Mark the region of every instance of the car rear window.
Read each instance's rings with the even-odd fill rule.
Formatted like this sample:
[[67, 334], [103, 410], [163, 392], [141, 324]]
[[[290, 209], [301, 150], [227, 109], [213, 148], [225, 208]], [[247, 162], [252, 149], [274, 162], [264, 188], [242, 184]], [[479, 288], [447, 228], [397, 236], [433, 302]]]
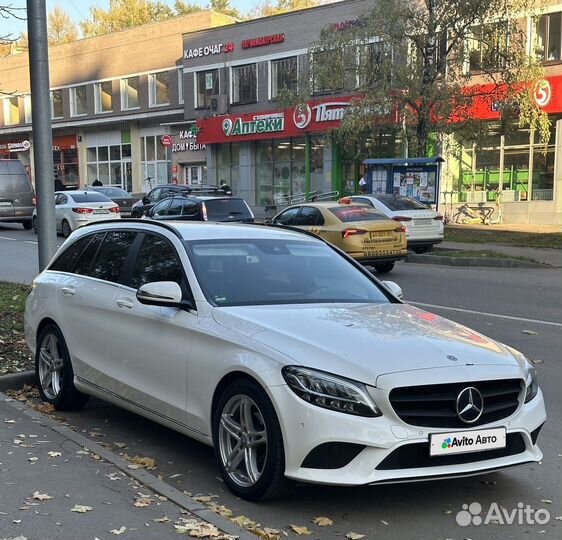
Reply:
[[86, 193], [73, 193], [70, 195], [76, 203], [93, 202], [112, 202], [109, 198], [100, 193], [88, 192]]
[[99, 192], [108, 197], [113, 197], [128, 198], [132, 196], [127, 192], [121, 189], [117, 188], [106, 188], [102, 190], [94, 190]]
[[386, 196], [377, 196], [376, 198], [386, 205], [389, 209], [393, 211], [406, 210], [426, 210], [429, 208], [427, 206], [421, 203], [416, 200], [409, 197], [401, 196], [394, 196], [390, 195]]
[[207, 210], [207, 219], [210, 221], [231, 221], [252, 219], [252, 216], [248, 207], [242, 199], [230, 198], [225, 198], [223, 199], [210, 199], [205, 201], [205, 205]]
[[388, 218], [382, 214], [370, 207], [364, 206], [351, 206], [341, 205], [343, 206], [329, 208], [330, 211], [341, 221], [345, 223], [351, 222], [368, 221], [376, 221], [387, 220]]

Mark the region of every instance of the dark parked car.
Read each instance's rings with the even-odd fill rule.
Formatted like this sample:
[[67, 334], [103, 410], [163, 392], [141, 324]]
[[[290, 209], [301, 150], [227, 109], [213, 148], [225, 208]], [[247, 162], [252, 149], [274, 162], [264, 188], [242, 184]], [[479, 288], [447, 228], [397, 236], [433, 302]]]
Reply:
[[179, 196], [169, 198], [161, 201], [150, 209], [146, 214], [146, 218], [157, 220], [175, 220], [198, 221], [229, 222], [239, 222], [250, 223], [254, 222], [254, 215], [246, 202], [241, 198], [229, 196], [185, 197]]
[[141, 199], [134, 197], [126, 191], [120, 188], [114, 187], [93, 187], [90, 188], [103, 194], [119, 205], [122, 218], [131, 216], [133, 205]]
[[35, 194], [29, 178], [23, 165], [20, 160], [0, 159], [0, 222], [17, 222], [21, 223], [25, 229], [32, 229], [32, 217], [35, 206]]
[[155, 204], [164, 199], [177, 196], [188, 196], [192, 194], [201, 195], [210, 195], [214, 194], [223, 195], [217, 186], [212, 186], [198, 185], [194, 186], [175, 184], [164, 184], [155, 187], [150, 191], [139, 201], [133, 205], [131, 216], [136, 218], [140, 218], [150, 210]]

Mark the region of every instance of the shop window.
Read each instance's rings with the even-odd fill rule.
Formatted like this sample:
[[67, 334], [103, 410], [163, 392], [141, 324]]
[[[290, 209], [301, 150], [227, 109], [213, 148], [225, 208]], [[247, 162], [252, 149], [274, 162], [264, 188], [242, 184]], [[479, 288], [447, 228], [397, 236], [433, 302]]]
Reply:
[[103, 81], [105, 82], [96, 83], [94, 86], [95, 100], [95, 113], [104, 113], [113, 111], [112, 94], [112, 81]]
[[[317, 94], [343, 90], [344, 85], [343, 78], [343, 52], [339, 49], [321, 50], [314, 51], [311, 56], [312, 76], [312, 81], [313, 93]], [[334, 69], [326, 69], [331, 65]]]
[[197, 90], [195, 108], [206, 108], [210, 107], [212, 96], [219, 93], [219, 73], [218, 69], [214, 69], [195, 73]]
[[120, 144], [108, 146], [90, 147], [86, 148], [87, 163], [87, 184], [90, 185], [97, 179], [105, 185], [109, 185], [121, 187], [129, 191], [131, 190], [130, 167], [130, 144]]
[[81, 116], [87, 114], [87, 88], [85, 84], [80, 86], [73, 87], [70, 89], [71, 107], [71, 116]]
[[497, 69], [505, 65], [505, 57], [508, 46], [508, 24], [504, 21], [477, 26], [472, 28], [472, 36], [468, 41], [468, 59], [470, 72]]
[[310, 173], [311, 177], [310, 181], [311, 185], [311, 191], [325, 192], [331, 190], [331, 183], [329, 179], [325, 178], [324, 171], [324, 147], [325, 145], [323, 137], [315, 137], [310, 139]]
[[250, 64], [231, 68], [232, 92], [232, 103], [236, 104], [253, 103], [257, 101], [257, 65], [255, 64]]
[[51, 100], [51, 113], [52, 119], [62, 118], [64, 117], [63, 98], [63, 92], [61, 88], [56, 90], [52, 90], [50, 94]]
[[19, 100], [19, 96], [11, 96], [4, 99], [4, 121], [5, 125], [14, 125], [19, 124], [20, 120]]
[[79, 187], [80, 181], [79, 177], [78, 152], [76, 148], [69, 148], [61, 149], [56, 144], [53, 148], [53, 157], [54, 171], [59, 180], [65, 185], [67, 189], [75, 189]]
[[152, 74], [149, 75], [149, 105], [154, 106], [169, 105], [169, 73], [166, 71]]
[[277, 60], [272, 60], [270, 64], [271, 92], [271, 99], [277, 99], [280, 90], [285, 89], [292, 92], [296, 92], [297, 88], [298, 70], [298, 61], [296, 56]]
[[141, 137], [141, 169], [144, 175], [143, 180], [144, 181], [143, 188], [147, 191], [158, 184], [166, 184], [169, 180], [169, 167], [172, 165], [167, 156], [167, 149], [160, 142], [162, 134], [157, 135], [150, 135]]
[[121, 84], [121, 95], [122, 109], [126, 110], [139, 108], [140, 104], [140, 78], [137, 76], [122, 79]]
[[532, 23], [532, 52], [538, 61], [543, 62], [562, 60], [562, 44], [561, 33], [562, 12], [556, 12], [533, 18]]
[[362, 87], [366, 86], [371, 87], [382, 82], [390, 82], [392, 56], [391, 51], [391, 47], [382, 40], [360, 47], [359, 52], [359, 86]]

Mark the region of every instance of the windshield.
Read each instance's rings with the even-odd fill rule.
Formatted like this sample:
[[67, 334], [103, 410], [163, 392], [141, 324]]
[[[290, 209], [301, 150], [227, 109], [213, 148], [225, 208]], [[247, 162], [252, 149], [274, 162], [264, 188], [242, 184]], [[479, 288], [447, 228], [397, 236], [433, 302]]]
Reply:
[[388, 218], [376, 210], [371, 207], [366, 206], [362, 206], [341, 205], [341, 206], [328, 208], [340, 221], [345, 223], [349, 222], [368, 221], [373, 221], [388, 220]]
[[386, 206], [392, 211], [407, 210], [428, 210], [429, 208], [425, 205], [412, 198], [404, 196], [384, 195], [377, 195], [377, 199], [378, 199]]
[[253, 218], [248, 207], [242, 199], [232, 198], [224, 198], [219, 199], [209, 199], [204, 202], [207, 210], [207, 217], [208, 221], [228, 221], [247, 220]]
[[282, 239], [250, 240], [208, 240], [186, 241], [186, 246], [200, 285], [208, 301], [214, 305], [223, 306], [307, 303], [389, 303], [388, 299], [371, 279], [325, 244]]
[[105, 188], [101, 189], [95, 189], [95, 191], [98, 191], [111, 198], [111, 197], [116, 198], [131, 198], [131, 195], [127, 192], [126, 191], [119, 188]]

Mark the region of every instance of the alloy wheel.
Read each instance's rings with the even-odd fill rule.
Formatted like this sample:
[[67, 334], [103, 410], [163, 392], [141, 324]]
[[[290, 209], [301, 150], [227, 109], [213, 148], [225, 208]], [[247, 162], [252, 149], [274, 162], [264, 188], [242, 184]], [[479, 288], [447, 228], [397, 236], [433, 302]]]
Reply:
[[227, 475], [236, 484], [242, 487], [250, 487], [256, 484], [264, 471], [267, 459], [268, 443], [267, 433], [265, 420], [262, 412], [254, 400], [245, 394], [238, 394], [231, 397], [225, 405], [221, 413], [218, 437], [219, 455]]
[[54, 400], [59, 395], [62, 386], [63, 366], [63, 355], [61, 345], [56, 335], [49, 333], [44, 338], [41, 344], [38, 363], [38, 369], [39, 381], [44, 394], [50, 399]]

